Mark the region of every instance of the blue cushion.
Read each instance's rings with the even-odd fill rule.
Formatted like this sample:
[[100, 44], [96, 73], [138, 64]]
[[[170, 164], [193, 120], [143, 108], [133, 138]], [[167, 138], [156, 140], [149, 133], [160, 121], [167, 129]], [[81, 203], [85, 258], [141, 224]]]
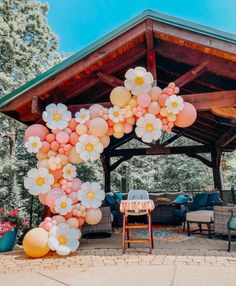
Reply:
[[114, 192], [114, 195], [115, 201], [120, 203], [122, 199], [122, 193], [120, 192]]
[[111, 206], [115, 205], [115, 199], [113, 195], [107, 194], [106, 194], [105, 198], [108, 204]]
[[179, 195], [173, 202], [179, 204], [185, 204], [189, 201], [189, 197], [183, 195]]
[[209, 193], [208, 196], [207, 206], [210, 207], [208, 206], [213, 206], [218, 204], [220, 199], [219, 194], [219, 192], [211, 192], [213, 193]]

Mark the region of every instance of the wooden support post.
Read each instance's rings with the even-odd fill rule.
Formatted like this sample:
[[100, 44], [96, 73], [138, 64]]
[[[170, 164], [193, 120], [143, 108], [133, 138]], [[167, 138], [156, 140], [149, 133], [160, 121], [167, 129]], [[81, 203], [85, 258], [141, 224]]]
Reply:
[[214, 182], [214, 186], [220, 193], [221, 200], [223, 198], [222, 193], [223, 185], [222, 172], [220, 163], [221, 159], [221, 149], [217, 148], [216, 148], [211, 152], [212, 162], [213, 178]]
[[156, 52], [154, 43], [153, 26], [153, 22], [151, 19], [147, 19], [146, 24], [146, 34], [147, 52], [147, 67], [148, 71], [152, 73], [154, 80], [155, 82], [157, 78], [156, 65]]
[[110, 157], [108, 153], [105, 153], [101, 155], [101, 159], [103, 167], [104, 173], [104, 185], [105, 193], [109, 193], [111, 190], [110, 173]]

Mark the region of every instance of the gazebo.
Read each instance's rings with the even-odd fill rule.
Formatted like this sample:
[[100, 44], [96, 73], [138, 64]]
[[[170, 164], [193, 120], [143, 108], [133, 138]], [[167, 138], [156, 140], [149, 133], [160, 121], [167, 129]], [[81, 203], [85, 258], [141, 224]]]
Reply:
[[[121, 148], [122, 145], [136, 137], [134, 131], [120, 139], [113, 138], [110, 144], [101, 156], [105, 177], [105, 191], [110, 192], [110, 174], [118, 165], [134, 156], [149, 155], [182, 154], [198, 159], [213, 170], [214, 184], [218, 190], [222, 191], [222, 182], [220, 165], [222, 152], [230, 152], [236, 148], [236, 112], [234, 106], [236, 106], [236, 36], [234, 35], [147, 10], [124, 25], [25, 84], [0, 100], [0, 111], [9, 116], [27, 125], [42, 121], [41, 116], [46, 105], [53, 102], [66, 104], [73, 114], [83, 107], [87, 108], [94, 103], [99, 103], [105, 106], [109, 106], [109, 95], [112, 89], [116, 86], [122, 85], [125, 71], [131, 67], [142, 66], [152, 73], [156, 84], [162, 88], [172, 81], [181, 89], [180, 93], [187, 102], [191, 103], [196, 107], [198, 114], [196, 122], [190, 127], [183, 129], [175, 127], [173, 136], [166, 141], [147, 144], [147, 147], [134, 149]], [[188, 146], [169, 147], [168, 145], [182, 136], [197, 141], [196, 145]], [[111, 164], [111, 157], [120, 157], [115, 163]], [[211, 154], [210, 160], [201, 155], [205, 153]]]

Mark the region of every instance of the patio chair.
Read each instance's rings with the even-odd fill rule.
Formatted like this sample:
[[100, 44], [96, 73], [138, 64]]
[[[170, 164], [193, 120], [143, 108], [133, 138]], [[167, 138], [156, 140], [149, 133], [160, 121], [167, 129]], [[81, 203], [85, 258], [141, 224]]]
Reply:
[[236, 229], [236, 216], [233, 215], [233, 210], [230, 210], [231, 216], [227, 224], [228, 230], [228, 252], [232, 251], [231, 250], [231, 231], [235, 231]]
[[[128, 244], [128, 248], [130, 248], [130, 243], [133, 242], [139, 242], [148, 243], [149, 245], [149, 252], [150, 254], [153, 248], [153, 236], [152, 231], [151, 212], [149, 211], [125, 211], [123, 215], [123, 226], [122, 247], [122, 252], [124, 255], [125, 251], [125, 247], [126, 243]], [[149, 199], [149, 195], [147, 191], [143, 190], [133, 190], [128, 193], [128, 200], [147, 200]], [[130, 229], [148, 229], [148, 239], [130, 239], [129, 232]], [[148, 224], [129, 224], [128, 221], [128, 216], [142, 216], [147, 214], [148, 218]]]

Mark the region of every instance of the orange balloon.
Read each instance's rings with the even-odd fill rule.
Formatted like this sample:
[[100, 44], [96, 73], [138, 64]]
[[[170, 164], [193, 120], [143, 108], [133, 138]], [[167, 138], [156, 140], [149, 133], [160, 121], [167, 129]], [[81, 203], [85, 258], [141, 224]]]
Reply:
[[47, 141], [43, 141], [42, 143], [42, 147], [40, 149], [41, 152], [47, 153], [50, 149], [50, 145]]
[[197, 117], [197, 112], [195, 107], [191, 104], [187, 102], [184, 102], [184, 108], [177, 114], [176, 119], [174, 123], [177, 126], [183, 128], [187, 127], [193, 124], [195, 121]]
[[55, 141], [55, 137], [56, 139], [55, 135], [50, 133], [50, 135], [49, 133], [46, 137], [46, 141], [49, 143], [53, 143], [51, 142]]
[[23, 248], [25, 253], [30, 257], [37, 258], [45, 256], [49, 251], [50, 250], [48, 246], [48, 233], [45, 229], [41, 228], [33, 228], [35, 229], [31, 229], [25, 236], [23, 240]]
[[79, 137], [77, 133], [76, 132], [72, 132], [69, 137], [70, 138], [69, 141], [72, 145], [74, 145], [79, 141]]
[[25, 138], [27, 141], [29, 137], [32, 136], [36, 136], [40, 138], [42, 142], [43, 141], [45, 140], [47, 135], [49, 134], [49, 130], [43, 125], [39, 124], [34, 124], [30, 126], [26, 129], [25, 134]]
[[166, 94], [161, 94], [158, 100], [158, 101], [160, 105], [160, 106], [164, 107], [165, 105], [165, 103], [169, 96]]
[[78, 124], [75, 120], [76, 119], [72, 118], [69, 123], [68, 127], [73, 131], [75, 131], [76, 127]]
[[63, 175], [63, 170], [62, 169], [58, 169], [56, 170], [50, 170], [50, 172], [54, 177], [55, 181], [59, 180]]
[[60, 146], [58, 142], [57, 141], [53, 141], [50, 146], [51, 150], [55, 151], [59, 151], [58, 150]]

